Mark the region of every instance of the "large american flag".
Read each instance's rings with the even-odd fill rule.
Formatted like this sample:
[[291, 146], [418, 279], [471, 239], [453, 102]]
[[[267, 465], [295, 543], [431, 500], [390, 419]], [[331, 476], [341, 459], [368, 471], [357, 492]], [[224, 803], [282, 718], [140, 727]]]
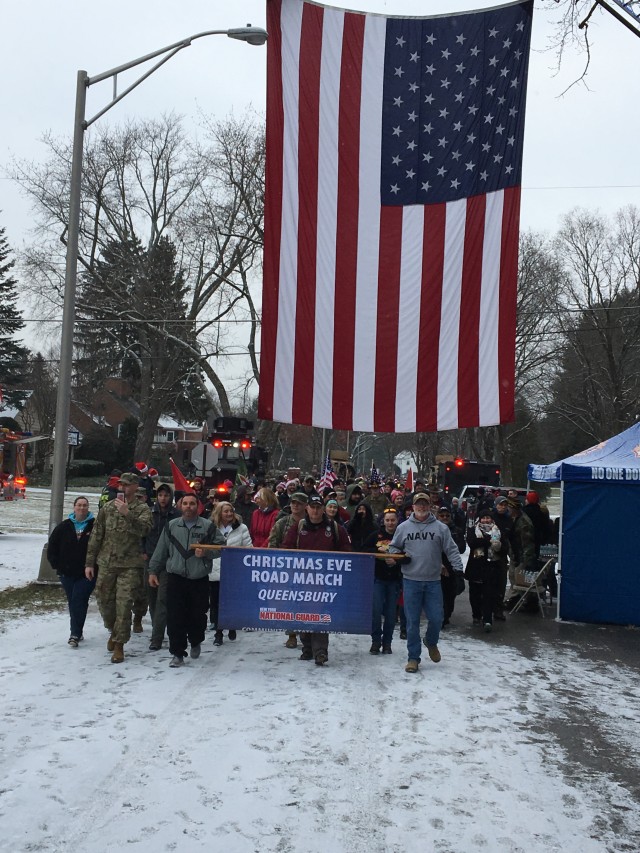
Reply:
[[521, 168], [527, 70], [533, 2], [518, 3], [490, 10], [428, 18], [396, 18], [346, 11], [297, 0], [268, 0], [267, 157], [262, 345], [259, 418], [339, 429], [396, 432], [430, 431], [501, 423], [513, 420], [516, 287]]

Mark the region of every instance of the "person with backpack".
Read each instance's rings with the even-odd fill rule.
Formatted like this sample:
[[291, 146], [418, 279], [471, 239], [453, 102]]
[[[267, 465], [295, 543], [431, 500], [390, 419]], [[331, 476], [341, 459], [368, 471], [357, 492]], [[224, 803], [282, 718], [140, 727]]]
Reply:
[[[290, 527], [282, 544], [282, 548], [310, 551], [353, 551], [352, 546], [345, 528], [334, 520], [330, 520], [324, 512], [324, 504], [320, 495], [316, 493], [309, 496], [305, 517], [296, 525]], [[315, 660], [316, 665], [323, 666], [328, 660], [329, 637], [328, 633], [301, 632], [302, 649], [301, 660]]]
[[[293, 526], [297, 527], [300, 521], [305, 518], [305, 512], [308, 501], [308, 495], [304, 492], [294, 492], [290, 495], [288, 506], [281, 512], [269, 534], [268, 545], [269, 548], [281, 548], [286, 535], [290, 528]], [[292, 631], [287, 631], [287, 640], [285, 644], [287, 648], [293, 649], [297, 648], [297, 633]]]
[[[155, 548], [166, 525], [174, 519], [180, 517], [180, 511], [173, 506], [173, 489], [168, 483], [163, 483], [158, 486], [156, 494], [156, 502], [152, 508], [153, 526], [151, 530], [143, 540], [143, 558], [146, 565], [153, 555]], [[163, 572], [159, 577], [159, 587], [149, 586], [149, 570], [145, 566], [145, 584], [152, 623], [152, 633], [149, 647], [149, 651], [159, 651], [162, 647], [167, 624], [166, 595], [167, 573]]]

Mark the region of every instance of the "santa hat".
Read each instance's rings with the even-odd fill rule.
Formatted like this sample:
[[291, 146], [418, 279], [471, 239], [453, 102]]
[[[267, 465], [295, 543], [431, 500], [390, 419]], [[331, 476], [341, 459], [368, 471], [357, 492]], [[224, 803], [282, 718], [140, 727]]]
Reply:
[[148, 469], [148, 476], [151, 478], [155, 478], [159, 476], [158, 472], [154, 467], [153, 469], [152, 467]]
[[110, 477], [107, 483], [107, 488], [113, 489], [118, 487], [120, 482], [120, 476], [114, 476]]
[[135, 471], [133, 472], [141, 475], [147, 475], [149, 471], [148, 465], [144, 462], [135, 462], [134, 467]]

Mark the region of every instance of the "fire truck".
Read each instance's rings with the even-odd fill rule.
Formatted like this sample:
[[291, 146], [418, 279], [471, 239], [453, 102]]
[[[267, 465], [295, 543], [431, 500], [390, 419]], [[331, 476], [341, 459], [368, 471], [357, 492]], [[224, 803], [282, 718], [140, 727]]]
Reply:
[[257, 445], [253, 436], [254, 421], [241, 417], [220, 416], [211, 423], [212, 430], [206, 441], [200, 443], [192, 450], [189, 477], [192, 481], [197, 477], [203, 481], [207, 490], [215, 489], [222, 495], [229, 490], [224, 481], [229, 481], [234, 485], [239, 481], [247, 480], [253, 476], [265, 476], [268, 460], [268, 452]]
[[15, 432], [3, 426], [0, 430], [0, 491], [4, 500], [24, 499], [26, 495], [27, 478], [26, 473], [26, 445], [35, 439], [29, 433]]
[[465, 486], [471, 484], [493, 487], [500, 486], [500, 465], [494, 462], [483, 462], [457, 457], [451, 457], [450, 459], [440, 460], [431, 469], [431, 482], [436, 485], [446, 495], [458, 497]]

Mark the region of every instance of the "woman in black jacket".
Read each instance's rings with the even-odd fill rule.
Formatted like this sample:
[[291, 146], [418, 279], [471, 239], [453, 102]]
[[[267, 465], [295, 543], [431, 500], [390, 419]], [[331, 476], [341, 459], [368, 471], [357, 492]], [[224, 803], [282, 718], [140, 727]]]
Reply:
[[373, 513], [371, 507], [363, 501], [358, 504], [352, 519], [346, 526], [354, 550], [359, 551], [363, 550], [365, 542], [370, 535], [378, 529], [373, 517]]
[[67, 596], [70, 616], [70, 636], [67, 644], [76, 649], [83, 638], [83, 630], [90, 596], [96, 584], [96, 577], [89, 581], [85, 576], [86, 553], [90, 535], [95, 519], [89, 511], [89, 503], [87, 497], [78, 497], [74, 502], [74, 511], [52, 531], [47, 548], [47, 558], [51, 566], [57, 573]]

